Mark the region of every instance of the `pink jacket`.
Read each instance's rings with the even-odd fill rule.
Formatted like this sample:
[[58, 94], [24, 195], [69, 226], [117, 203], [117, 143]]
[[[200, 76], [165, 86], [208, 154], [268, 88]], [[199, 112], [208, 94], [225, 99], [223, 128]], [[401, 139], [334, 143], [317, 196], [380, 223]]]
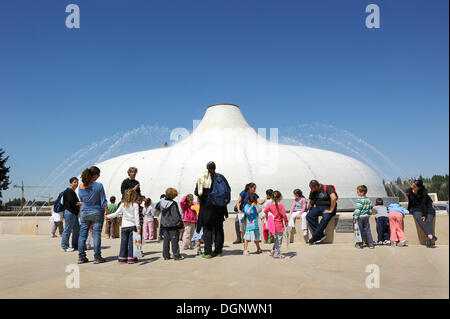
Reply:
[[279, 206], [280, 213], [279, 214], [276, 206], [275, 203], [273, 203], [269, 205], [264, 209], [264, 212], [267, 216], [268, 212], [270, 212], [274, 215], [275, 231], [277, 233], [284, 232], [284, 228], [283, 221], [284, 219], [285, 224], [288, 224], [288, 221], [285, 210], [284, 205], [280, 203], [278, 203], [278, 208]]
[[180, 206], [183, 213], [183, 220], [184, 222], [197, 223], [197, 216], [196, 212], [189, 207], [186, 203], [186, 196], [185, 196], [181, 199], [180, 204]]

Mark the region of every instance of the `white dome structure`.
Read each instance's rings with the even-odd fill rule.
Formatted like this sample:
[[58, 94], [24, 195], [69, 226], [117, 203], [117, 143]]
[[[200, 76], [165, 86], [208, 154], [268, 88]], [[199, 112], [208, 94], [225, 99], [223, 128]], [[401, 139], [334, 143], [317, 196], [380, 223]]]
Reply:
[[265, 190], [269, 188], [281, 191], [285, 200], [292, 199], [294, 188], [300, 188], [307, 198], [309, 191], [309, 181], [315, 179], [322, 183], [335, 185], [339, 197], [338, 209], [352, 209], [358, 185], [363, 184], [368, 187], [368, 196], [386, 198], [386, 191], [380, 178], [367, 166], [359, 161], [347, 156], [333, 152], [309, 147], [278, 144], [276, 131], [271, 129], [270, 141], [250, 127], [243, 116], [238, 106], [230, 104], [209, 105], [203, 118], [192, 134], [172, 146], [124, 155], [96, 164], [102, 170], [99, 182], [103, 183], [107, 196], [115, 196], [121, 198], [120, 189], [121, 183], [127, 176], [127, 169], [132, 166], [139, 168], [136, 179], [140, 182], [142, 194], [157, 200], [167, 187], [175, 187], [181, 196], [194, 192], [196, 181], [205, 169], [208, 161], [215, 161], [218, 172], [226, 177], [232, 189], [229, 211], [231, 212], [239, 194], [247, 183], [254, 182], [257, 186], [257, 192], [261, 196], [265, 195]]

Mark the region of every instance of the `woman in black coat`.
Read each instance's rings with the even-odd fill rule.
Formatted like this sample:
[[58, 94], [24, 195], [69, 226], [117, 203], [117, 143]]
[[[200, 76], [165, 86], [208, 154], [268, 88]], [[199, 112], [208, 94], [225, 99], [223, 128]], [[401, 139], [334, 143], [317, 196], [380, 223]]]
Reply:
[[406, 194], [408, 198], [408, 209], [413, 215], [416, 220], [426, 236], [426, 246], [429, 248], [434, 247], [437, 238], [434, 234], [433, 226], [433, 222], [436, 213], [433, 207], [431, 199], [427, 192], [422, 180], [415, 180], [412, 184], [410, 189], [407, 190]]
[[[203, 227], [204, 254], [201, 257], [209, 258], [222, 255], [224, 240], [223, 222], [228, 216], [227, 207], [216, 206], [212, 202], [210, 196], [214, 179], [216, 177], [221, 174], [215, 172], [216, 167], [214, 162], [209, 162], [207, 165], [209, 183], [208, 184], [209, 187], [203, 187], [201, 192], [199, 192], [199, 186], [197, 182], [194, 194], [199, 197], [199, 201], [200, 207], [196, 230], [198, 234]], [[221, 176], [230, 190], [228, 182], [222, 174]], [[215, 248], [213, 252], [212, 249], [213, 238], [214, 236]]]

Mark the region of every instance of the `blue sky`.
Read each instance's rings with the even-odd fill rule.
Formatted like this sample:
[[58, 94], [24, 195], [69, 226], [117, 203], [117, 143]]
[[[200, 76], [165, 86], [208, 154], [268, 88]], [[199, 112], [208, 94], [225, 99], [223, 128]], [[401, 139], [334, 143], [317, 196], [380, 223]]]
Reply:
[[[252, 127], [283, 128], [302, 124], [319, 123], [336, 127], [361, 138], [387, 156], [408, 175], [448, 173], [449, 157], [448, 1], [252, 1], [248, 0], [144, 1], [21, 1], [0, 2], [0, 105], [2, 129], [0, 145], [10, 155], [11, 179], [15, 184], [23, 180], [28, 184], [39, 185], [51, 172], [74, 152], [106, 137], [124, 133], [142, 125], [158, 124], [166, 128], [192, 127], [192, 120], [201, 118], [207, 105], [226, 102], [237, 104]], [[381, 29], [365, 28], [365, 6], [370, 3], [379, 4], [381, 11]], [[69, 30], [65, 25], [65, 6], [75, 2], [81, 10], [81, 28]], [[18, 190], [4, 191], [4, 200], [18, 195]]]

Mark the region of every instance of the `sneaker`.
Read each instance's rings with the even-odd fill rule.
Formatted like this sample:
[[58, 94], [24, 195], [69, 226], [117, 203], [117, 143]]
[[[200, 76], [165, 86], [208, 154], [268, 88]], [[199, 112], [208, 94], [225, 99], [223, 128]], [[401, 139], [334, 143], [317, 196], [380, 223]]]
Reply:
[[270, 256], [272, 256], [273, 258], [273, 256], [275, 252], [276, 251], [272, 250], [270, 252]]
[[401, 241], [400, 241], [398, 245], [400, 247], [408, 246], [407, 245], [407, 240], [405, 239]]
[[56, 238], [57, 236], [54, 234], [49, 237], [53, 238]]
[[72, 248], [68, 248], [67, 247], [66, 252], [72, 252], [76, 249]]
[[94, 261], [94, 264], [98, 264], [106, 262], [106, 261], [107, 260], [102, 257], [98, 257], [100, 258], [96, 258]]
[[221, 257], [224, 255], [221, 253], [215, 253], [213, 252], [212, 256], [215, 257]]
[[383, 245], [390, 245], [391, 241], [390, 243], [390, 240], [385, 240], [383, 243]]
[[393, 241], [392, 243], [391, 241], [391, 246], [396, 247], [397, 246], [397, 242]]
[[272, 257], [276, 259], [282, 259], [286, 257], [282, 254], [277, 254]]
[[370, 250], [371, 249], [374, 249], [375, 247], [373, 244], [368, 246]]
[[316, 241], [315, 242], [316, 244], [321, 242], [325, 240], [326, 239], [326, 235], [323, 235], [323, 237]]
[[311, 246], [312, 245], [316, 242], [312, 239], [314, 238], [312, 238], [308, 240], [308, 242]]
[[208, 259], [212, 258], [212, 255], [201, 254], [203, 255], [200, 255], [204, 258]]
[[438, 238], [436, 236], [432, 236], [434, 237], [431, 239], [432, 244], [431, 242], [431, 247], [435, 247], [435, 242], [436, 242]]
[[384, 244], [383, 241], [378, 241], [377, 244], [378, 246], [382, 246]]
[[180, 255], [178, 258], [174, 258], [175, 261], [177, 261], [185, 259], [186, 258]]
[[303, 236], [308, 236], [308, 230], [303, 230]]
[[78, 264], [88, 263], [90, 261], [85, 257], [83, 258], [78, 260]]

